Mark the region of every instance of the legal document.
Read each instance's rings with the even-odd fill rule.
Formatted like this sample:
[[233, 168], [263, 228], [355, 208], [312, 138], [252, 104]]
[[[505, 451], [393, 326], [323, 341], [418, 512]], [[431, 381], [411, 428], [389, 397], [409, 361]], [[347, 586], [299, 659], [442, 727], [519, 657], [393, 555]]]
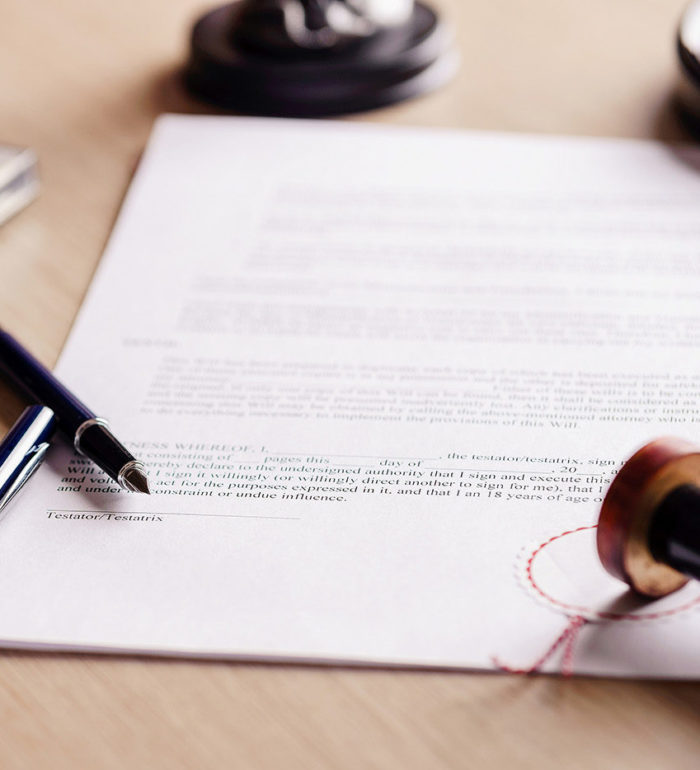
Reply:
[[0, 523], [0, 639], [3, 646], [235, 658], [694, 678], [700, 675], [700, 593], [694, 584], [661, 601], [641, 603], [599, 566], [594, 546], [596, 515], [610, 479], [632, 451], [661, 433], [693, 439], [700, 431], [700, 152], [650, 142], [525, 136], [246, 118], [167, 116], [160, 118], [56, 372], [103, 417], [149, 469], [152, 496], [128, 494], [68, 446], [55, 445], [46, 464]]

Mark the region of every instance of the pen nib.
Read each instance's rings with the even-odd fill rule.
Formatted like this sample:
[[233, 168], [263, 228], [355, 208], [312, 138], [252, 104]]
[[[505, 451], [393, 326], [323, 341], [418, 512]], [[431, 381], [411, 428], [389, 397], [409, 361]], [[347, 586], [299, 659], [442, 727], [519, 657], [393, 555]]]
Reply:
[[129, 491], [142, 493], [150, 495], [150, 491], [147, 477], [144, 471], [138, 467], [132, 466], [120, 473], [120, 482], [123, 488]]

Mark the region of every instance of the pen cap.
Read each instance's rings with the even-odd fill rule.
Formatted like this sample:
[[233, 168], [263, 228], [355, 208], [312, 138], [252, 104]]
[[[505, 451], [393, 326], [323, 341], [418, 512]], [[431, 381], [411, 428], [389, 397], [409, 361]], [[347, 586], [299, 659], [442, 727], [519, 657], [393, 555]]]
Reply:
[[18, 420], [0, 443], [0, 513], [38, 467], [42, 461], [56, 427], [56, 421], [53, 411], [47, 407], [35, 405], [26, 408]]

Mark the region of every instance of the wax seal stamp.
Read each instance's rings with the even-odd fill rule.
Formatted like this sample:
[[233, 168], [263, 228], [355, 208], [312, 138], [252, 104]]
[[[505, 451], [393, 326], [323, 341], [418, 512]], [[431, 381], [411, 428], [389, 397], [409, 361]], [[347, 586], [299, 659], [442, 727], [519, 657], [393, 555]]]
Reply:
[[362, 111], [410, 98], [437, 88], [452, 76], [458, 63], [451, 30], [426, 4], [409, 0], [238, 0], [201, 16], [193, 28], [184, 80], [189, 90], [199, 98], [223, 109], [261, 115], [311, 117]]
[[609, 573], [626, 582], [638, 593], [653, 598], [662, 597], [683, 587], [690, 577], [700, 578], [700, 448], [680, 439], [662, 438], [647, 444], [628, 460], [614, 479], [602, 504], [597, 531], [597, 547], [600, 560]]

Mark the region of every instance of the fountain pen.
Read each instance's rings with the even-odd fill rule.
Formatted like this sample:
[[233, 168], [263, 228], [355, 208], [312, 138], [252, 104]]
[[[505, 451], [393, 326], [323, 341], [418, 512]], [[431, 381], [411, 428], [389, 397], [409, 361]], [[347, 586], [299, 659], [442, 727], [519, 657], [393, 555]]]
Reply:
[[145, 466], [131, 455], [112, 433], [106, 420], [97, 416], [80, 401], [16, 340], [0, 328], [0, 372], [19, 390], [53, 411], [61, 434], [81, 454], [93, 461], [125, 490], [150, 494]]

